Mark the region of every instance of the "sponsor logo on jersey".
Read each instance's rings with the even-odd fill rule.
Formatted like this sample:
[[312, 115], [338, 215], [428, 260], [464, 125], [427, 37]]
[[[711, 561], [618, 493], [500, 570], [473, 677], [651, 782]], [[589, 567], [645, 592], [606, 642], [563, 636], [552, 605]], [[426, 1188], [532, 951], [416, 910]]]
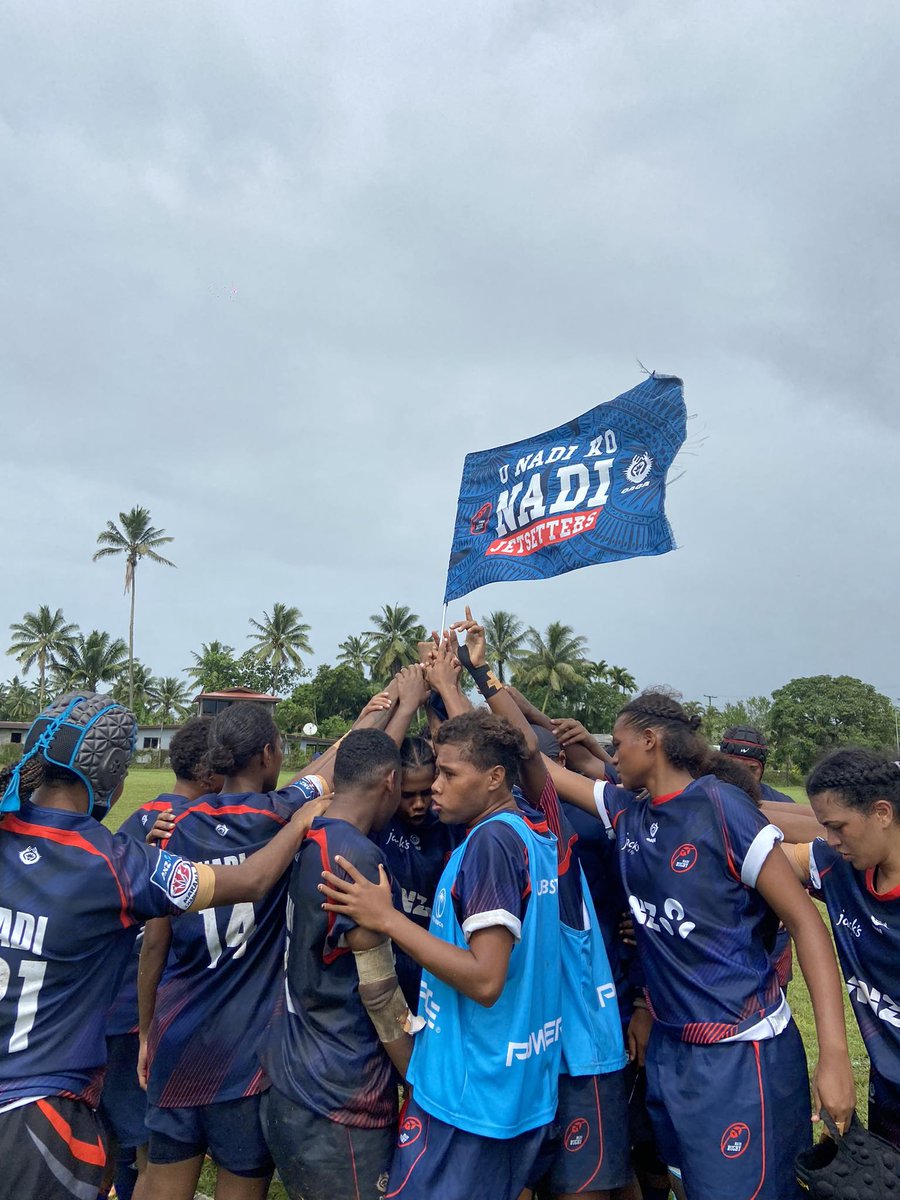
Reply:
[[383, 1171], [376, 1181], [376, 1189], [379, 1195], [385, 1195], [389, 1178], [389, 1171]]
[[584, 1118], [576, 1118], [568, 1126], [564, 1135], [564, 1145], [566, 1150], [570, 1152], [577, 1152], [583, 1149], [590, 1137], [590, 1125]]
[[865, 980], [859, 980], [855, 975], [845, 982], [848, 992], [851, 999], [863, 1005], [867, 1005], [877, 1017], [896, 1028], [900, 1028], [900, 1008], [887, 994], [883, 993], [876, 987], [869, 985]]
[[862, 935], [862, 927], [858, 919], [848, 917], [842, 910], [836, 920], [835, 924], [839, 927], [846, 928], [854, 938], [860, 938]]
[[161, 889], [175, 906], [184, 909], [188, 908], [196, 895], [199, 885], [198, 873], [194, 863], [165, 851], [161, 851], [151, 874], [151, 882]]
[[398, 1147], [403, 1148], [409, 1147], [417, 1142], [421, 1136], [423, 1127], [421, 1122], [416, 1116], [408, 1116], [401, 1122], [398, 1138]]
[[434, 995], [433, 990], [429, 988], [426, 982], [422, 981], [420, 985], [420, 998], [421, 1002], [419, 1016], [424, 1015], [428, 1028], [440, 1033], [440, 1030], [436, 1023], [440, 1010], [440, 1006], [434, 1002]]
[[433, 913], [436, 918], [440, 920], [443, 917], [446, 906], [446, 890], [442, 887], [436, 898], [433, 908]]
[[698, 850], [693, 844], [687, 843], [679, 847], [672, 856], [670, 862], [670, 866], [672, 870], [678, 873], [685, 873], [689, 871], [696, 865], [698, 858]]
[[216, 825], [216, 832], [222, 837], [226, 836], [229, 831], [228, 827], [225, 823], [221, 823]]
[[149, 818], [149, 814], [145, 813], [141, 817], [141, 824], [146, 827]]
[[607, 999], [617, 1004], [617, 994], [615, 986], [612, 982], [599, 985], [596, 989], [599, 1003], [601, 1008], [605, 1008]]
[[401, 901], [404, 912], [411, 916], [430, 917], [431, 911], [427, 896], [419, 893], [414, 889], [401, 888]]
[[646, 836], [644, 840], [649, 844], [655, 844], [657, 832], [659, 827], [658, 822], [654, 822], [650, 825], [649, 832], [649, 836]]
[[558, 879], [540, 879], [537, 884], [536, 893], [538, 896], [543, 895], [556, 895], [558, 888]]
[[720, 1146], [722, 1154], [728, 1158], [736, 1158], [743, 1154], [749, 1145], [751, 1135], [748, 1126], [742, 1122], [738, 1122], [731, 1125], [726, 1129], [722, 1137]]
[[652, 931], [664, 931], [673, 936], [677, 935], [685, 939], [696, 927], [696, 923], [686, 919], [686, 911], [679, 901], [670, 897], [664, 901], [662, 914], [658, 914], [657, 907], [655, 903], [630, 895], [628, 899], [630, 909], [637, 923]]
[[420, 839], [417, 834], [413, 833], [410, 837], [410, 842], [412, 846], [418, 848], [420, 845]]
[[639, 850], [639, 843], [635, 840], [626, 836], [625, 840], [622, 847], [623, 851], [629, 854], [636, 854]]
[[507, 1047], [506, 1066], [510, 1067], [514, 1060], [522, 1061], [547, 1050], [549, 1046], [553, 1044], [559, 1040], [562, 1021], [562, 1017], [546, 1022], [537, 1030], [530, 1033], [527, 1042], [509, 1042]]
[[880, 920], [873, 915], [870, 914], [870, 919], [874, 928], [880, 933], [889, 929], [887, 922]]
[[316, 799], [324, 794], [321, 777], [312, 775], [314, 776], [305, 776], [294, 782], [291, 786], [299, 790], [304, 797], [308, 800]]
[[40, 861], [41, 855], [35, 846], [31, 845], [19, 852], [20, 861], [25, 865], [32, 865]]

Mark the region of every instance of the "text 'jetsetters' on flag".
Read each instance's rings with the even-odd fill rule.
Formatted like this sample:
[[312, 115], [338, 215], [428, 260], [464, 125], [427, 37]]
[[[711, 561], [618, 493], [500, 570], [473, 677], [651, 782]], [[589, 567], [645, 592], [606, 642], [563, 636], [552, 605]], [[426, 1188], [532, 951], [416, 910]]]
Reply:
[[665, 511], [666, 474], [685, 438], [686, 412], [681, 378], [653, 374], [633, 389], [550, 431], [504, 446], [468, 454], [464, 464], [444, 601], [448, 602], [492, 582], [546, 578], [594, 564], [665, 553], [676, 547]]

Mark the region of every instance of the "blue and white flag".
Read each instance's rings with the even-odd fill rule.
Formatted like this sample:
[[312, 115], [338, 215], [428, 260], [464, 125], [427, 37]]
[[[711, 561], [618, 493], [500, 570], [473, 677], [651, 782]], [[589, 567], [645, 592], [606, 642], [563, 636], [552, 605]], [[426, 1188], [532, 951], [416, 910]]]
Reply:
[[586, 566], [640, 556], [659, 555], [676, 548], [664, 507], [667, 472], [685, 438], [686, 412], [681, 379], [653, 374], [633, 389], [552, 430], [516, 443], [466, 455], [445, 592], [445, 603], [492, 582], [547, 578]]

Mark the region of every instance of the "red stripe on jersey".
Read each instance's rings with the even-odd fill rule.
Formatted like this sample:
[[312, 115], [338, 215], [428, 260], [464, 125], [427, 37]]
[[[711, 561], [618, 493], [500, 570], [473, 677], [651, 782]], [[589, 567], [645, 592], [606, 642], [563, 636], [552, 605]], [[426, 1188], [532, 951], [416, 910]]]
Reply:
[[286, 820], [274, 811], [247, 805], [229, 805], [217, 806], [204, 802], [192, 806], [186, 809], [176, 817], [173, 823], [173, 828], [187, 816], [197, 813], [214, 816], [227, 815], [253, 814], [268, 817], [280, 825], [286, 825]]
[[91, 1165], [103, 1167], [106, 1163], [106, 1153], [99, 1135], [95, 1144], [76, 1138], [69, 1123], [44, 1099], [40, 1099], [36, 1102], [39, 1110], [65, 1143], [73, 1156], [80, 1161]]
[[[307, 832], [305, 840], [313, 841], [318, 848], [323, 870], [335, 873], [332, 867], [329, 856], [326, 831], [322, 829], [311, 829]], [[344, 954], [348, 952], [347, 948], [339, 947], [332, 950], [323, 950], [323, 961], [327, 966]], [[331, 936], [337, 914], [333, 912], [326, 912], [327, 921], [326, 940]]]
[[742, 883], [741, 875], [735, 864], [734, 858], [730, 844], [727, 825], [721, 806], [716, 799], [715, 805], [720, 821], [722, 835], [728, 869], [737, 882]]
[[[875, 874], [876, 868], [871, 868], [866, 870], [865, 875], [865, 881], [867, 890], [874, 899], [881, 901], [891, 901], [900, 898], [900, 886], [886, 892], [878, 892], [875, 888]], [[820, 877], [826, 873], [822, 870]]]
[[683, 793], [684, 789], [677, 790], [678, 791], [656, 797], [651, 797], [651, 803], [654, 805], [660, 805], [670, 801]]
[[99, 849], [75, 831], [55, 829], [51, 827], [32, 824], [12, 815], [8, 815], [4, 821], [4, 830], [28, 837], [40, 838], [79, 849], [103, 859], [106, 863], [115, 882], [120, 898], [120, 922], [126, 929], [135, 923], [129, 912], [127, 900], [120, 881], [111, 860]]

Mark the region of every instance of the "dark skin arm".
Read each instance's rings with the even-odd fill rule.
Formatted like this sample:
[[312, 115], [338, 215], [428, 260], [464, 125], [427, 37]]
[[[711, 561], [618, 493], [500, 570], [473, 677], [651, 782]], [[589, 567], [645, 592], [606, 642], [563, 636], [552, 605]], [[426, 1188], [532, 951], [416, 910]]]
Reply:
[[792, 804], [764, 801], [760, 806], [760, 810], [769, 822], [781, 830], [787, 844], [807, 843], [826, 835], [826, 830], [818, 823], [811, 808], [804, 804]]
[[[397, 700], [396, 689], [392, 692], [390, 686], [386, 691], [375, 696], [363, 708], [353, 725], [352, 729], [367, 728], [385, 729]], [[315, 760], [314, 764], [309, 764], [294, 776], [289, 782], [293, 783], [309, 774], [316, 774], [323, 778], [329, 791], [333, 788], [334, 761], [342, 739], [338, 739]]]
[[485, 1007], [491, 1007], [498, 999], [505, 984], [514, 941], [512, 933], [502, 925], [474, 932], [466, 948], [452, 946], [430, 934], [394, 908], [389, 880], [379, 864], [379, 884], [373, 884], [350, 863], [339, 855], [334, 860], [351, 878], [347, 881], [325, 871], [320, 889], [328, 899], [323, 908], [348, 917], [358, 925], [388, 937], [418, 963], [459, 992]]
[[[547, 776], [547, 769], [534, 732], [526, 716], [514, 698], [509, 688], [503, 688], [486, 699], [492, 712], [508, 721], [522, 733], [528, 750], [528, 757], [521, 767], [521, 780], [523, 792], [531, 805], [539, 806]], [[462, 661], [476, 669], [486, 664], [486, 636], [483, 626], [474, 620], [470, 606], [465, 606], [466, 620], [453, 623], [451, 627], [451, 649], [458, 631], [464, 630], [466, 634], [465, 651]]]
[[421, 664], [414, 664], [402, 669], [395, 678], [398, 691], [398, 704], [392, 711], [385, 731], [399, 748], [408, 731], [410, 723], [420, 707], [425, 704], [430, 694], [430, 690], [425, 681], [424, 669]]
[[426, 682], [442, 697], [449, 719], [471, 710], [473, 706], [458, 686], [461, 667], [459, 661], [453, 653], [449, 642], [446, 637], [437, 649], [431, 662], [425, 669]]
[[784, 855], [774, 849], [767, 857], [759, 873], [756, 888], [786, 927], [796, 946], [799, 964], [808, 986], [813, 1005], [819, 1050], [819, 1060], [813, 1079], [814, 1104], [817, 1120], [820, 1108], [827, 1109], [841, 1131], [847, 1127], [856, 1103], [854, 1081], [849, 1059], [844, 1019], [843, 988], [834, 955], [832, 944], [820, 915], [798, 881]]
[[[406, 1078], [413, 1045], [413, 1037], [398, 1028], [398, 1036], [393, 1042], [381, 1043], [402, 1078]], [[387, 940], [383, 935], [361, 927], [357, 927], [346, 934], [347, 945], [354, 951], [361, 951], [374, 948]]]
[[139, 1028], [139, 1053], [137, 1071], [140, 1085], [145, 1091], [147, 1086], [147, 1039], [154, 1012], [157, 992], [168, 954], [172, 935], [170, 917], [150, 919], [145, 925], [140, 958], [138, 982]]

